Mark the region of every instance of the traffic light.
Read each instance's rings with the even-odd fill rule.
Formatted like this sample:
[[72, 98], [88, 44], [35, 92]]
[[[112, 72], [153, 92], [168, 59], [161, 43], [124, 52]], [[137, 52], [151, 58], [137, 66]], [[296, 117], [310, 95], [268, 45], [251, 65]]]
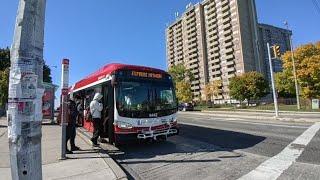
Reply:
[[276, 58], [280, 58], [281, 57], [280, 46], [278, 45], [274, 45], [273, 47], [274, 57]]

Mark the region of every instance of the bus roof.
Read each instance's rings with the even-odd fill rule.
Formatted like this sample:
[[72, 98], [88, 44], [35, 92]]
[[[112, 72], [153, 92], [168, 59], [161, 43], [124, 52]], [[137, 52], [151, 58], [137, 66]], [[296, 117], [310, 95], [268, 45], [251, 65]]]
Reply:
[[76, 83], [75, 84], [72, 89], [72, 91], [76, 91], [90, 87], [100, 83], [102, 83], [102, 81], [100, 81], [107, 77], [106, 76], [110, 75], [114, 72], [118, 70], [128, 70], [145, 71], [149, 71], [159, 73], [166, 73], [164, 70], [148, 67], [143, 66], [131, 65], [115, 63], [111, 63], [113, 64], [108, 64], [103, 67], [97, 71], [93, 73], [81, 80]]

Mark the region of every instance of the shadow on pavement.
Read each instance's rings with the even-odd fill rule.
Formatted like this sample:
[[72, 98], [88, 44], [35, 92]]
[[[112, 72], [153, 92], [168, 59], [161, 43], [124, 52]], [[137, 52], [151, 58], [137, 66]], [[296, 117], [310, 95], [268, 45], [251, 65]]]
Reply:
[[142, 161], [133, 161], [123, 162], [120, 164], [131, 164], [148, 163], [193, 163], [210, 162], [218, 162], [222, 161], [219, 159], [211, 159], [195, 160], [197, 159], [192, 160], [192, 159], [187, 160], [183, 159], [185, 160], [158, 160]]
[[[249, 134], [238, 132], [209, 128], [180, 124], [180, 135], [173, 137], [169, 137], [167, 141], [161, 142], [146, 143], [142, 142], [133, 143], [121, 146], [118, 154], [115, 152], [108, 152], [113, 158], [118, 159], [146, 159], [155, 157], [161, 155], [167, 155], [181, 153], [192, 154], [194, 153], [224, 151], [233, 151], [233, 150], [249, 148], [265, 140], [266, 138], [261, 136], [257, 136]], [[237, 158], [242, 156], [240, 155], [235, 155], [233, 156], [222, 156], [218, 158]], [[210, 161], [217, 161], [217, 158]], [[137, 161], [133, 162], [137, 164]]]
[[265, 140], [266, 138], [261, 136], [257, 136], [250, 134], [232, 131], [217, 129], [201, 127], [181, 124], [180, 127], [181, 127], [181, 131], [180, 136], [182, 136], [186, 138], [195, 139], [195, 140], [204, 142], [218, 146], [226, 150], [232, 151], [232, 150], [249, 148]]

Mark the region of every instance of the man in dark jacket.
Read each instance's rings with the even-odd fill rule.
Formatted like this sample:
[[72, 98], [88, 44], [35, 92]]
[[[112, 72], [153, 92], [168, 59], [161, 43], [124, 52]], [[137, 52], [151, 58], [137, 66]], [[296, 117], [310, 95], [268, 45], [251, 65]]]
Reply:
[[[70, 98], [68, 102], [68, 113], [69, 119], [68, 124], [66, 130], [66, 153], [68, 154], [72, 154], [73, 152], [71, 151], [76, 151], [81, 149], [75, 145], [76, 129], [76, 124], [78, 113], [77, 107], [75, 102]], [[71, 150], [68, 150], [67, 145], [68, 139], [70, 142]]]

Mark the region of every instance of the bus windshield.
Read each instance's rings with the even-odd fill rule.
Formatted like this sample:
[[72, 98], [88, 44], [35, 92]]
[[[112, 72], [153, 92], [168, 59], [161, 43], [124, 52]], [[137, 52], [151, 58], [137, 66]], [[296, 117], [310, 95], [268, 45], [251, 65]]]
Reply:
[[171, 82], [162, 82], [144, 81], [140, 81], [136, 80], [134, 81], [125, 81], [119, 82], [116, 88], [117, 104], [117, 108], [120, 116], [136, 118], [140, 117], [151, 117], [150, 114], [157, 116], [162, 116], [171, 114], [176, 112], [177, 106], [174, 89]]

